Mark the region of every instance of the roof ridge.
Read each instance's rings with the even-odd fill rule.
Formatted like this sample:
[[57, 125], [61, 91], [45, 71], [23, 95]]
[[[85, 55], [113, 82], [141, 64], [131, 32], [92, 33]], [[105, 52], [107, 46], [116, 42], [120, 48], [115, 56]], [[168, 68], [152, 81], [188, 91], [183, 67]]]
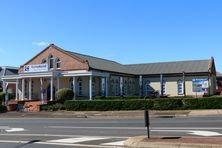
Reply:
[[205, 61], [210, 61], [210, 59], [203, 59], [201, 60], [188, 60], [174, 61], [160, 62], [154, 62], [148, 63], [144, 63], [130, 64], [124, 64], [124, 66], [128, 66], [139, 65], [154, 64], [158, 64], [169, 63], [174, 63], [181, 62], [179, 63], [188, 62], [192, 62]]
[[74, 54], [78, 54], [83, 56], [92, 57], [90, 58], [95, 58], [107, 61], [116, 63], [124, 66], [124, 64], [122, 64], [113, 60], [111, 60], [107, 59], [94, 56], [84, 54], [76, 52], [75, 52], [68, 50], [64, 50], [64, 51], [73, 53]]

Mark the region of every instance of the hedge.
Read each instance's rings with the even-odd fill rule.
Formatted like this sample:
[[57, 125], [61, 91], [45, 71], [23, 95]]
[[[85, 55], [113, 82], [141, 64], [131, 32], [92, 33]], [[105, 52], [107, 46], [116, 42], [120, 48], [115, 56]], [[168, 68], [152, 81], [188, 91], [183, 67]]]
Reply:
[[3, 105], [0, 105], [0, 113], [3, 113], [7, 111], [7, 107]]
[[195, 109], [222, 109], [222, 97], [209, 97], [205, 98], [173, 98], [151, 99], [146, 99], [148, 100], [140, 99], [122, 99], [116, 100], [118, 99], [110, 100], [91, 100], [93, 101], [87, 100], [68, 100], [63, 104], [56, 102], [52, 102], [49, 104], [41, 106], [42, 111], [43, 110], [59, 110], [80, 111], [104, 111], [125, 110], [142, 110], [146, 108], [153, 110], [174, 110]]

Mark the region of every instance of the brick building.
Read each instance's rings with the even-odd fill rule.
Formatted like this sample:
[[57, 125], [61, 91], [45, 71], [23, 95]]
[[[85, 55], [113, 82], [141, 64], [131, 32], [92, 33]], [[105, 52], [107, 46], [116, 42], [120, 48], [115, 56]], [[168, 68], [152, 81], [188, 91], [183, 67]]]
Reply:
[[3, 79], [4, 83], [12, 81], [16, 81], [16, 100], [38, 100], [43, 102], [54, 100], [55, 94], [56, 91], [62, 88], [71, 88], [74, 93], [74, 99], [82, 98], [91, 100], [96, 96], [145, 96], [154, 90], [159, 92], [159, 95], [172, 96], [186, 96], [184, 95], [195, 96], [212, 95], [216, 93], [216, 70], [213, 58], [206, 60], [183, 61], [173, 62], [138, 64], [125, 65], [109, 60], [64, 50], [53, 44], [51, 44], [19, 68], [18, 75], [6, 76]]

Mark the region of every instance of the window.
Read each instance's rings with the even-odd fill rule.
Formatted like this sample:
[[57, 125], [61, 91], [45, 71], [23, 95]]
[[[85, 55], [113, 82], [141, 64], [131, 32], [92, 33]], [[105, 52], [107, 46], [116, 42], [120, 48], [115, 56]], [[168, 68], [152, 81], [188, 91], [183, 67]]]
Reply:
[[181, 95], [183, 94], [183, 84], [182, 80], [178, 80], [177, 84], [178, 86], [178, 94]]
[[164, 79], [162, 82], [162, 91], [165, 96], [166, 93], [166, 81]]
[[73, 90], [74, 86], [73, 88], [73, 78], [70, 78], [69, 82], [70, 86], [70, 90], [71, 88]]
[[92, 96], [95, 96], [95, 90], [96, 92], [95, 87], [95, 78], [93, 78], [92, 81]]
[[146, 95], [150, 96], [149, 95], [151, 94], [149, 93], [153, 91], [153, 90], [151, 86], [150, 85], [150, 81], [148, 79], [145, 84], [145, 91]]
[[49, 67], [50, 69], [53, 68], [54, 59], [52, 55], [50, 55], [49, 58]]
[[123, 95], [127, 95], [127, 90], [128, 84], [127, 80], [124, 81], [123, 90]]
[[119, 82], [120, 81], [116, 80], [115, 87], [116, 91], [115, 89], [115, 95], [118, 96], [119, 96]]
[[41, 64], [45, 64], [46, 63], [46, 59], [42, 59]]
[[56, 69], [60, 69], [61, 67], [61, 62], [59, 58], [56, 58]]
[[82, 83], [82, 79], [80, 78], [79, 77], [77, 81], [78, 83], [78, 95], [80, 96], [84, 95], [82, 93], [82, 87], [83, 89]]

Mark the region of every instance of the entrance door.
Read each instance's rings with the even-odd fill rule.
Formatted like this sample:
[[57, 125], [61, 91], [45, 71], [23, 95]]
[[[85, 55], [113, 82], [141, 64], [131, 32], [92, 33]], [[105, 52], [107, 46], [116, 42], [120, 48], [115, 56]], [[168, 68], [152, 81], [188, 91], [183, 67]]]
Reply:
[[[47, 101], [50, 101], [51, 95], [51, 88], [50, 83], [47, 88]], [[55, 100], [55, 87], [53, 85], [53, 100]]]

